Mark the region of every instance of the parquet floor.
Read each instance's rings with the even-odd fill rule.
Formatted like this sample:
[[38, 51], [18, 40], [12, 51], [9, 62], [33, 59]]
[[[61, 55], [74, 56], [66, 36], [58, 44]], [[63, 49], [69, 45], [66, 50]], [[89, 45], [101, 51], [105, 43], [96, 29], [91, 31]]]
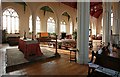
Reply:
[[[11, 72], [7, 73], [7, 75], [82, 75], [86, 76], [87, 74], [88, 69], [88, 65], [82, 65], [74, 62], [70, 62], [69, 58], [70, 56], [69, 50], [64, 50], [58, 49], [59, 54], [60, 52], [61, 57], [59, 58], [54, 58], [48, 59], [44, 61], [38, 61], [34, 63], [31, 63], [31, 64], [19, 67], [19, 69]], [[0, 50], [5, 50], [5, 48], [9, 47], [8, 45], [4, 45], [2, 49]], [[6, 60], [2, 60], [1, 62], [0, 60], [0, 64], [4, 63], [5, 61]], [[56, 49], [50, 48], [47, 49], [54, 50]], [[2, 65], [3, 69], [4, 68], [7, 67]], [[6, 74], [5, 72], [1, 74]], [[0, 69], [0, 70], [4, 70], [2, 69]]]

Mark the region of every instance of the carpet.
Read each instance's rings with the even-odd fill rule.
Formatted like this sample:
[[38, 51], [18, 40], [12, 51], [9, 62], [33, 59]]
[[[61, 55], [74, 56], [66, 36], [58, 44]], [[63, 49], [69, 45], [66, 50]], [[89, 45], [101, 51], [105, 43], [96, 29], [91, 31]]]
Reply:
[[7, 62], [7, 67], [21, 64], [27, 63], [32, 61], [39, 60], [39, 61], [44, 59], [49, 58], [54, 56], [54, 52], [46, 49], [45, 48], [41, 48], [41, 52], [44, 54], [41, 56], [32, 58], [28, 60], [25, 58], [24, 59], [24, 55], [21, 51], [20, 52], [18, 48], [13, 48], [9, 49], [6, 49], [6, 56], [7, 60], [6, 64]]

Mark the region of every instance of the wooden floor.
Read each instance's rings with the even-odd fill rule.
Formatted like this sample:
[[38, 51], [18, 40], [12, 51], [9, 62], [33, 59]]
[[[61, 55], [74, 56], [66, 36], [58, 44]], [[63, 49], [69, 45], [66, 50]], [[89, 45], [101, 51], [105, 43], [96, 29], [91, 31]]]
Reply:
[[[69, 57], [69, 51], [67, 50], [62, 50], [58, 49], [59, 54], [60, 52], [61, 57], [59, 58], [51, 58], [43, 61], [39, 61], [29, 64], [22, 66], [16, 67], [18, 68], [20, 69], [18, 69], [8, 73], [6, 73], [4, 74], [11, 75], [82, 75], [86, 76], [87, 74], [88, 69], [88, 65], [82, 65], [74, 62], [70, 62]], [[4, 46], [3, 49], [3, 50], [7, 47], [9, 46], [7, 45], [8, 46], [4, 45], [2, 46]], [[4, 61], [3, 59], [2, 61]]]

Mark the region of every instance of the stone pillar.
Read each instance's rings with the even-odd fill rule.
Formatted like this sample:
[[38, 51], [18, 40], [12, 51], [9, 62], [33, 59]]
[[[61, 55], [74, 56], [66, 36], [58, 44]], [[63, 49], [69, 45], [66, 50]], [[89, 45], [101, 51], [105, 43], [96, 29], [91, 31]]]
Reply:
[[72, 32], [74, 32], [75, 24], [74, 26], [74, 21], [72, 21]]
[[45, 28], [44, 30], [45, 24], [45, 16], [41, 16], [42, 19], [40, 19], [41, 24], [40, 28], [40, 32], [46, 32]]
[[91, 30], [90, 31], [90, 35], [92, 35], [92, 22], [91, 17], [90, 15], [90, 25], [89, 26], [91, 27], [89, 27]]
[[42, 32], [47, 32], [47, 16], [45, 14], [42, 20]]
[[92, 31], [92, 35], [96, 35], [96, 33], [97, 27], [96, 29], [97, 23], [97, 19], [95, 17], [91, 17], [91, 23]]
[[59, 38], [60, 34], [60, 22], [59, 17], [57, 17], [56, 28], [56, 33], [58, 36]]
[[97, 35], [97, 19], [93, 17], [93, 31], [94, 29], [93, 33], [92, 31], [93, 35]]
[[89, 20], [90, 15], [89, 11], [90, 7], [90, 2], [78, 2], [77, 5], [78, 16], [78, 20], [77, 35], [77, 47], [78, 51], [77, 58], [77, 62], [81, 64], [88, 64], [89, 58], [88, 57], [88, 53], [89, 49], [88, 49], [89, 35], [89, 22], [90, 18]]
[[[0, 44], [3, 44], [2, 43], [2, 9], [1, 6], [2, 8], [1, 4], [1, 0], [0, 1]], [[0, 46], [1, 46], [2, 45], [0, 45]]]
[[75, 24], [74, 19], [72, 19], [72, 32], [74, 32]]
[[103, 30], [102, 43], [103, 41], [106, 46], [109, 41], [110, 43], [111, 31], [111, 2], [106, 2], [104, 3], [103, 4]]
[[33, 38], [35, 37], [36, 31], [36, 13], [37, 9], [36, 5], [35, 7], [36, 3], [28, 2], [27, 4], [29, 7], [31, 11], [32, 19], [32, 26]]
[[[118, 21], [119, 29], [120, 27], [120, 10], [118, 12], [119, 13], [118, 16]], [[120, 40], [120, 29], [119, 30], [119, 42]], [[118, 8], [120, 9], [120, 6], [119, 4]], [[117, 10], [118, 10], [118, 9], [117, 8]]]
[[[119, 3], [118, 2], [114, 2], [113, 5], [113, 22], [112, 31], [113, 29], [112, 34], [113, 34], [112, 37], [112, 43], [118, 44], [119, 38], [119, 9], [118, 11], [119, 7]], [[113, 39], [113, 37], [114, 37], [114, 38]], [[115, 40], [115, 38], [116, 38], [116, 39]]]
[[32, 11], [32, 26], [33, 38], [35, 36], [36, 32], [36, 16], [35, 12]]
[[97, 19], [97, 27], [96, 34], [100, 34], [101, 32], [101, 27], [102, 23], [101, 25], [102, 20], [102, 16], [98, 16], [100, 17]]
[[69, 34], [70, 32], [70, 21], [66, 22], [66, 34]]
[[119, 10], [118, 6], [119, 8], [119, 3], [118, 2], [114, 2], [113, 5], [113, 34], [118, 34], [119, 32], [119, 27], [118, 29], [119, 25], [119, 20], [118, 22], [119, 18], [119, 12], [118, 8]]

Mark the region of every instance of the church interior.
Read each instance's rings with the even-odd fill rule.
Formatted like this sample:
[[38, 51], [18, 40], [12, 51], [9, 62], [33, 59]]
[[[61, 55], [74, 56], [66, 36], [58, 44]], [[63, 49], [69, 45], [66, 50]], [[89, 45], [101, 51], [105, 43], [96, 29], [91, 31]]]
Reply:
[[1, 76], [7, 76], [11, 75], [22, 76], [49, 76], [47, 75], [54, 76], [68, 76], [101, 77], [120, 77], [120, 65], [119, 67], [120, 61], [120, 26], [119, 28], [120, 22], [120, 2], [104, 2], [100, 1], [96, 2], [71, 2], [67, 1], [49, 2], [41, 2], [43, 1], [33, 2], [25, 1], [19, 2], [15, 1], [11, 2], [4, 1], [0, 3], [0, 23], [0, 61], [0, 72]]

